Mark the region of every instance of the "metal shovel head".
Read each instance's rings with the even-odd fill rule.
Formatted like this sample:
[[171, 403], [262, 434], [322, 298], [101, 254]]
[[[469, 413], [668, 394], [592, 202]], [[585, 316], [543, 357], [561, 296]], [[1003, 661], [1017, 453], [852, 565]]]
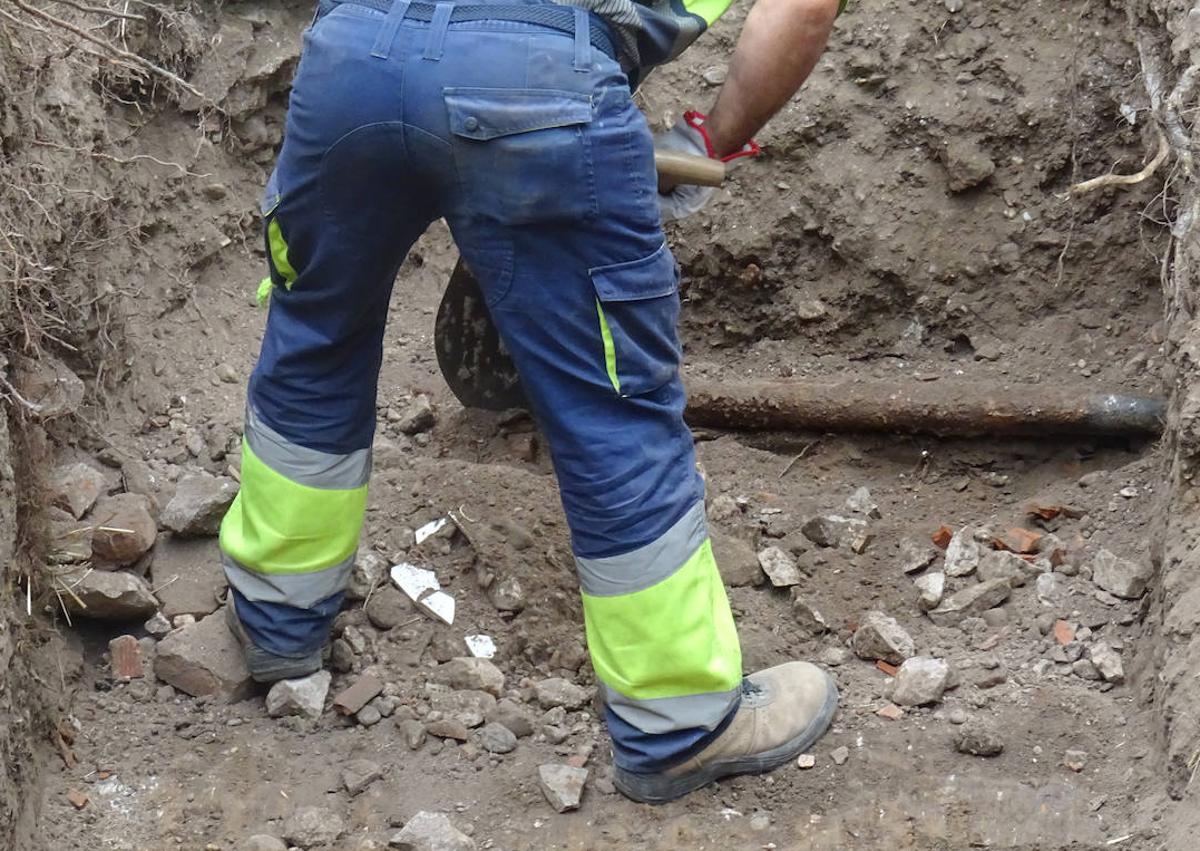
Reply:
[[486, 304], [478, 281], [460, 257], [440, 302], [435, 324], [435, 348], [440, 371], [451, 390], [463, 406], [498, 411], [528, 407], [516, 368], [504, 347]]

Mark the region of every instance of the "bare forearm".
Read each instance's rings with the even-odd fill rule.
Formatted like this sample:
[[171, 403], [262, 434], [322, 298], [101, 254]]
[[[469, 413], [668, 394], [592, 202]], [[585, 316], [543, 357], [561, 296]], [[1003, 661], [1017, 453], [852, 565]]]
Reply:
[[793, 96], [810, 74], [824, 49], [837, 12], [838, 0], [757, 0], [748, 16], [729, 68], [729, 73], [706, 123], [707, 128], [717, 153], [723, 156], [738, 150]]

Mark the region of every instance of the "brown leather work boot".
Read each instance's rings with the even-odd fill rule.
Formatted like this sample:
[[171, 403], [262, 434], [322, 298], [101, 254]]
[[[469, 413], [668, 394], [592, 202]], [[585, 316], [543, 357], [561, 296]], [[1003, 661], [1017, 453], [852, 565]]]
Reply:
[[660, 773], [642, 775], [615, 768], [614, 784], [621, 793], [635, 801], [658, 804], [676, 799], [721, 778], [734, 775], [764, 773], [779, 767], [810, 748], [827, 730], [836, 712], [838, 693], [832, 678], [821, 669], [807, 662], [791, 662], [749, 675], [743, 682], [743, 694], [739, 708], [726, 729], [701, 752], [684, 763]]

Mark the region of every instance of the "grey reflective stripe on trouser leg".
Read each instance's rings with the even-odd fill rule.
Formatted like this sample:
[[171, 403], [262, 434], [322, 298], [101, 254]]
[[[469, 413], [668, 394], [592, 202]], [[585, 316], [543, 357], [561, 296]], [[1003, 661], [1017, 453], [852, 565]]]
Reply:
[[316, 572], [288, 574], [256, 572], [243, 566], [227, 554], [222, 553], [222, 565], [229, 584], [249, 600], [283, 604], [299, 608], [310, 608], [345, 588], [356, 558], [356, 554], [336, 565]]
[[702, 501], [693, 505], [684, 516], [655, 541], [631, 552], [611, 557], [575, 559], [582, 590], [589, 595], [600, 597], [630, 594], [652, 586], [674, 574], [708, 537], [708, 533], [704, 505]]
[[367, 484], [371, 472], [372, 452], [370, 448], [359, 450], [343, 455], [332, 454], [306, 448], [291, 442], [265, 424], [254, 409], [248, 406], [245, 415], [245, 438], [255, 456], [273, 470], [293, 482], [310, 487], [332, 489], [353, 489]]
[[739, 695], [741, 685], [728, 691], [675, 697], [636, 700], [625, 696], [601, 683], [601, 691], [609, 708], [625, 721], [643, 732], [656, 734], [691, 728], [701, 728], [711, 731], [720, 725], [734, 705]]

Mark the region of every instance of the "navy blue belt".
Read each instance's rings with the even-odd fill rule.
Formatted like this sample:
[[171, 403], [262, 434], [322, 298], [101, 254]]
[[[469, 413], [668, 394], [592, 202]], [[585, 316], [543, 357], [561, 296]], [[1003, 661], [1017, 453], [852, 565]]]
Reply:
[[[454, 4], [449, 19], [449, 23], [492, 20], [526, 23], [544, 26], [569, 34], [575, 34], [575, 7], [549, 3], [524, 5], [502, 4]], [[592, 45], [613, 60], [617, 60], [617, 55], [609, 28], [605, 22], [593, 13], [588, 12], [589, 40]], [[404, 18], [422, 22], [433, 22], [436, 7], [433, 3], [413, 2], [408, 5]], [[333, 6], [346, 2], [374, 9], [381, 12], [389, 12], [394, 0], [322, 0], [322, 6]]]

